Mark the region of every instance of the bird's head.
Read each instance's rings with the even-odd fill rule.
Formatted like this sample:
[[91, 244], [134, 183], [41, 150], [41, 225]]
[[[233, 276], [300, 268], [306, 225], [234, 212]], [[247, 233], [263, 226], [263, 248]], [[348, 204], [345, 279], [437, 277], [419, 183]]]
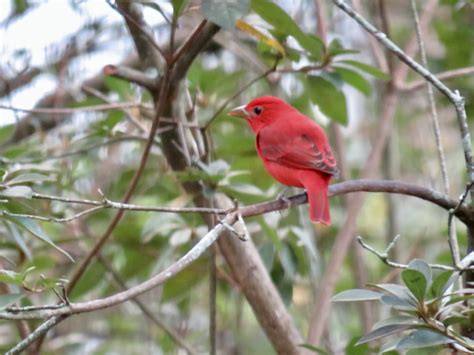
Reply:
[[272, 96], [263, 96], [250, 101], [248, 104], [234, 108], [228, 114], [231, 116], [241, 117], [247, 120], [253, 130], [257, 133], [262, 128], [280, 118], [289, 117], [288, 114], [295, 110], [293, 107], [280, 98]]

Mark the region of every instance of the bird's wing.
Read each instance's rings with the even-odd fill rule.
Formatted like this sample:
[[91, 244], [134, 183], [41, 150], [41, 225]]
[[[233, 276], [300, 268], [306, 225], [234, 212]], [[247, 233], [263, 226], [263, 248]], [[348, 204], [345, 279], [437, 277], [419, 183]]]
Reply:
[[263, 158], [283, 165], [299, 169], [304, 169], [317, 170], [332, 175], [336, 175], [338, 171], [336, 161], [329, 145], [325, 139], [321, 142], [318, 141], [315, 135], [308, 132], [288, 135], [274, 134], [270, 131], [261, 131], [257, 137], [257, 147]]

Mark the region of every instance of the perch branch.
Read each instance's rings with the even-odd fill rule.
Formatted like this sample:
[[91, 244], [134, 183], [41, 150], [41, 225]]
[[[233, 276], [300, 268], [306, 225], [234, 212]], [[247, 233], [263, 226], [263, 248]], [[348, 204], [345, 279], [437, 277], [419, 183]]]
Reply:
[[[426, 81], [428, 100], [431, 112], [431, 119], [435, 138], [435, 142], [437, 150], [444, 190], [444, 194], [449, 194], [449, 180], [443, 146], [441, 139], [441, 135], [438, 115], [434, 98], [433, 88], [430, 83]], [[419, 45], [422, 63], [425, 68], [428, 68], [428, 63], [422, 32], [419, 21], [419, 17], [416, 2], [416, 0], [411, 0], [412, 11], [414, 19], [416, 36]], [[455, 225], [448, 222], [448, 238], [453, 264], [457, 266], [460, 261], [460, 256], [459, 247], [456, 234]]]
[[[289, 202], [278, 200], [247, 206], [227, 214], [225, 218], [213, 228], [189, 251], [177, 261], [158, 274], [148, 280], [125, 291], [100, 299], [84, 302], [53, 306], [49, 305], [20, 308], [8, 308], [0, 312], [0, 319], [34, 319], [65, 315], [69, 315], [93, 311], [113, 306], [129, 300], [154, 288], [171, 278], [188, 266], [206, 251], [219, 237], [225, 231], [237, 221], [239, 214], [243, 217], [250, 217], [273, 211], [281, 210], [307, 202], [307, 195], [303, 193], [289, 198]], [[435, 191], [414, 185], [400, 182], [387, 181], [355, 180], [332, 185], [328, 188], [330, 196], [334, 196], [361, 191], [397, 193], [414, 196], [430, 201], [446, 209], [453, 209], [458, 206], [457, 210], [453, 212], [458, 218], [463, 219], [469, 218], [469, 209]]]

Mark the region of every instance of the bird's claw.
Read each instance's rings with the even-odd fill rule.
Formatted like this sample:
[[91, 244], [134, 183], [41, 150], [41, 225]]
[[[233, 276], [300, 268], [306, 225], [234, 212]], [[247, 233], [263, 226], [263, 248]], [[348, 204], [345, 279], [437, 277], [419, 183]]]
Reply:
[[284, 187], [284, 188], [277, 196], [277, 200], [282, 202], [286, 208], [287, 207], [290, 206], [291, 202], [289, 198], [284, 195], [284, 194], [288, 189], [288, 187]]

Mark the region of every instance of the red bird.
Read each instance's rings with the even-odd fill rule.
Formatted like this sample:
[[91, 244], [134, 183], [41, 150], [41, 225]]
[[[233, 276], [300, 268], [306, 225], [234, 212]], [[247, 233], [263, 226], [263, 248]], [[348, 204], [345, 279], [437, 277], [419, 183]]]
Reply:
[[330, 216], [328, 196], [328, 186], [332, 176], [337, 173], [337, 166], [325, 133], [323, 129], [311, 119], [304, 115], [280, 98], [269, 96], [263, 96], [253, 100], [246, 105], [238, 107], [229, 112], [229, 115], [245, 118], [256, 135], [256, 149], [270, 175], [286, 186], [305, 187], [308, 197], [311, 221], [329, 225], [331, 221]]

